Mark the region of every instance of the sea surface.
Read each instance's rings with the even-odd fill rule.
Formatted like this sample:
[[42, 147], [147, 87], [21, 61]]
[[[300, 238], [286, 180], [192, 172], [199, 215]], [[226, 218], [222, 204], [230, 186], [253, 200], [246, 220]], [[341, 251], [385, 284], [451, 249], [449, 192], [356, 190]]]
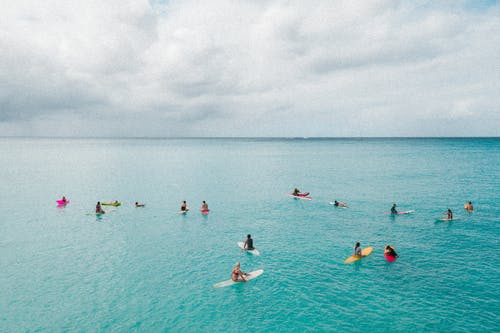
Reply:
[[[4, 332], [429, 332], [500, 332], [500, 237], [500, 138], [429, 139], [98, 139], [0, 138], [0, 330]], [[223, 288], [213, 288], [214, 283], [229, 279], [234, 264], [239, 260], [243, 271], [264, 270], [264, 274], [251, 281]], [[373, 254], [353, 264], [343, 264], [358, 240], [363, 247], [374, 246]], [[122, 205], [99, 217], [94, 214], [96, 201], [122, 201]], [[250, 233], [261, 256], [241, 252], [236, 243], [243, 240]], [[382, 252], [386, 244], [393, 244], [400, 257], [393, 263], [387, 263]], [[297, 200], [286, 195], [296, 187], [311, 194], [312, 200]], [[387, 215], [394, 202], [399, 210], [415, 210], [414, 214], [399, 216]], [[437, 221], [449, 207], [459, 219], [451, 222]], [[56, 207], [56, 201], [64, 195], [71, 201], [65, 208]], [[199, 210], [203, 199], [209, 204], [210, 214], [204, 217]], [[191, 209], [185, 216], [177, 214], [183, 199]], [[349, 204], [347, 209], [336, 208], [329, 203], [335, 199]], [[476, 210], [468, 214], [462, 206], [471, 200]], [[145, 202], [145, 208], [135, 208], [134, 202]]]

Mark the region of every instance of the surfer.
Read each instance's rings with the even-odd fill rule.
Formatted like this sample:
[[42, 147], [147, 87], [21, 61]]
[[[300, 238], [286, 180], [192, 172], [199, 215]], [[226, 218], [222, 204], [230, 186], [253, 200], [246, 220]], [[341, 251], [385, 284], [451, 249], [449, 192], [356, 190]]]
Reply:
[[341, 207], [347, 207], [347, 206], [346, 204], [342, 202], [338, 202], [336, 199], [334, 202], [334, 206]]
[[100, 202], [99, 202], [97, 202], [96, 207], [96, 214], [103, 214], [106, 212], [102, 209], [101, 204]]
[[395, 257], [397, 258], [398, 256], [393, 247], [389, 245], [388, 244], [385, 248], [384, 253], [388, 255], [388, 256]]
[[298, 188], [295, 188], [292, 194], [292, 195], [296, 196], [299, 196], [300, 192]]
[[181, 211], [188, 211], [189, 209], [187, 206], [187, 205], [186, 201], [183, 201], [181, 207]]
[[253, 243], [253, 239], [252, 239], [250, 234], [248, 234], [247, 237], [246, 241], [244, 243], [244, 250], [254, 250]]
[[231, 279], [235, 282], [247, 282], [246, 278], [244, 277], [248, 274], [240, 270], [240, 264], [241, 263], [237, 262], [234, 267], [231, 274]]
[[68, 200], [64, 197], [66, 196], [62, 196], [62, 197], [61, 201], [65, 204], [67, 201]]
[[142, 203], [135, 202], [135, 206], [138, 207], [143, 207], [146, 205], [144, 204], [140, 204]]
[[473, 210], [473, 206], [470, 200], [469, 202], [464, 204], [464, 208], [469, 212], [472, 212]]
[[358, 241], [355, 245], [354, 249], [354, 253], [353, 255], [357, 257], [362, 257], [362, 252], [361, 254], [362, 248], [361, 250], [360, 244]]
[[396, 209], [396, 204], [394, 203], [391, 209], [391, 214], [397, 214], [398, 213]]
[[448, 209], [446, 214], [447, 214], [448, 221], [449, 220], [453, 220], [453, 214], [451, 210], [452, 209]]
[[208, 205], [206, 202], [207, 201], [202, 201], [202, 203], [201, 210], [203, 211], [207, 211], [209, 210]]

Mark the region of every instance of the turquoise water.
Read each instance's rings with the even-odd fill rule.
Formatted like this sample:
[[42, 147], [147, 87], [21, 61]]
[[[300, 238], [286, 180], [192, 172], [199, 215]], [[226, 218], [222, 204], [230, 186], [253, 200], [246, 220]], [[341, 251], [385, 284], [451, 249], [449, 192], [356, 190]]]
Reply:
[[[0, 139], [0, 217], [0, 326], [4, 332], [119, 332], [124, 331], [169, 332], [225, 332], [241, 330], [260, 332], [349, 331], [370, 332], [489, 332], [498, 331], [500, 300], [499, 247], [500, 139], [98, 139], [5, 139]], [[235, 261], [240, 261], [244, 271], [264, 269], [264, 275], [246, 284], [217, 289], [212, 284], [228, 279]], [[357, 240], [364, 246], [374, 246], [374, 254], [352, 265], [343, 264]], [[124, 204], [99, 219], [92, 213], [96, 202], [118, 200]], [[243, 240], [251, 232], [261, 257], [241, 252], [235, 242]], [[401, 258], [389, 265], [383, 257], [383, 246], [393, 243]], [[312, 201], [293, 200], [285, 195], [295, 187], [311, 193]], [[392, 217], [385, 214], [395, 202], [400, 210], [415, 209], [415, 214]], [[461, 219], [453, 222], [435, 222], [448, 207]], [[212, 212], [205, 218], [198, 212], [202, 199], [207, 201]], [[65, 209], [56, 208], [55, 200], [65, 195], [72, 201]], [[176, 214], [183, 199], [193, 209], [185, 216]], [[346, 202], [351, 208], [341, 210], [328, 204], [335, 199]], [[463, 203], [472, 200], [476, 212], [465, 213]], [[132, 206], [136, 200], [147, 203], [143, 209]]]

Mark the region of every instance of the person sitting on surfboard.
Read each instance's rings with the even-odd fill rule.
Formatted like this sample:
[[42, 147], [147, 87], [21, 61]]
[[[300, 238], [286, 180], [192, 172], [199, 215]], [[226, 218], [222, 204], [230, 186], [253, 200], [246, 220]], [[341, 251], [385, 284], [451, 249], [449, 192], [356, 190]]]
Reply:
[[398, 257], [398, 256], [393, 247], [389, 245], [387, 245], [384, 251], [384, 253], [388, 255], [389, 256], [394, 257]]
[[363, 256], [362, 255], [361, 252], [362, 250], [360, 246], [360, 244], [358, 241], [355, 245], [354, 250], [354, 256], [359, 257]]
[[181, 211], [188, 211], [189, 209], [187, 206], [187, 205], [186, 201], [183, 201], [181, 207]]
[[64, 197], [63, 195], [61, 200], [64, 204], [65, 203], [67, 202], [67, 198], [66, 200], [65, 196]]
[[252, 239], [250, 234], [248, 234], [247, 237], [246, 241], [244, 243], [244, 249], [247, 250], [254, 250], [255, 248], [253, 246], [253, 239]]
[[203, 211], [207, 211], [209, 210], [208, 205], [206, 202], [207, 201], [202, 201], [202, 203], [201, 210]]
[[449, 210], [448, 208], [447, 212], [447, 216], [448, 220], [453, 220], [453, 214], [450, 208]]
[[103, 214], [106, 212], [102, 209], [101, 204], [100, 202], [99, 202], [97, 202], [96, 207], [96, 214]]
[[300, 193], [299, 189], [297, 188], [295, 188], [292, 194], [295, 196], [298, 196]]
[[469, 212], [472, 212], [473, 210], [473, 206], [470, 200], [468, 203], [464, 204], [464, 208]]
[[242, 271], [241, 271], [239, 262], [238, 261], [235, 265], [235, 266], [232, 271], [231, 278], [233, 281], [238, 282], [247, 282], [247, 281], [244, 276], [248, 274]]
[[334, 202], [334, 206], [341, 207], [347, 207], [347, 205], [345, 203], [339, 202], [336, 200]]
[[394, 203], [391, 209], [391, 214], [397, 214], [398, 213], [396, 209], [396, 204]]

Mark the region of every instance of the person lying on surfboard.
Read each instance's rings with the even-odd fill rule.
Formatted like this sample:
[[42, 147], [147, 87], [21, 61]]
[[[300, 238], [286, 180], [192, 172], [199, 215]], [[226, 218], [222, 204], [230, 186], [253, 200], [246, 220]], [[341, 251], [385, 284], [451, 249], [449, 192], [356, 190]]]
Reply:
[[391, 208], [391, 214], [398, 214], [397, 210], [396, 209], [396, 205], [395, 202]]
[[250, 234], [248, 234], [247, 237], [246, 241], [244, 243], [244, 250], [254, 250], [255, 248], [253, 246], [253, 239], [252, 239]]
[[142, 203], [135, 202], [135, 206], [138, 207], [143, 207], [146, 205], [144, 204], [140, 204]]
[[341, 207], [347, 207], [347, 206], [346, 204], [342, 202], [338, 202], [336, 199], [334, 202], [334, 206]]
[[248, 281], [244, 277], [248, 274], [240, 270], [240, 264], [241, 263], [237, 262], [234, 267], [231, 274], [231, 279], [236, 282], [246, 282]]

